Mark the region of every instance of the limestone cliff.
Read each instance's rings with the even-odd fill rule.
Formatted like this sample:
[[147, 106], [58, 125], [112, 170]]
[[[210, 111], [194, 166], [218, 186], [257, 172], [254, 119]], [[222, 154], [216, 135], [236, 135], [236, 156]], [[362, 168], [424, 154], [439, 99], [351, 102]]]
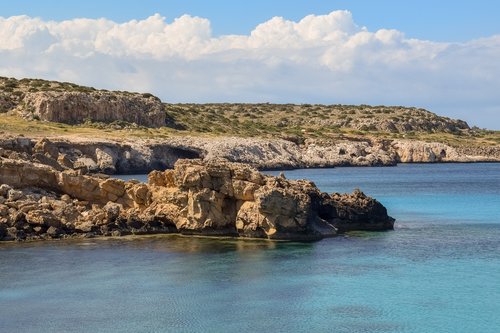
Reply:
[[[236, 162], [248, 163], [259, 168], [289, 168], [342, 166], [346, 165], [367, 166], [392, 165], [401, 162], [459, 162], [500, 161], [499, 132], [470, 128], [466, 122], [437, 115], [421, 108], [397, 106], [282, 104], [261, 103], [257, 104], [169, 104], [150, 94], [100, 90], [71, 83], [31, 79], [0, 78], [0, 128], [6, 132], [27, 135], [52, 135], [51, 142], [35, 148], [35, 140], [31, 140], [32, 152], [22, 150], [34, 160], [62, 170], [66, 168], [108, 173], [130, 173], [171, 168], [178, 158], [202, 158], [206, 160], [221, 158]], [[82, 131], [88, 139], [76, 138]], [[10, 146], [8, 142], [0, 142], [0, 147]], [[70, 125], [54, 125], [53, 121]], [[56, 138], [67, 134], [69, 139]], [[120, 141], [107, 140], [110, 136]], [[50, 152], [43, 148], [50, 145]], [[98, 139], [90, 139], [94, 134]]]
[[189, 137], [175, 137], [159, 140], [143, 140], [139, 139], [124, 141], [77, 139], [71, 140], [54, 138], [37, 140], [21, 137], [0, 138], [0, 157], [21, 158], [50, 166], [60, 171], [67, 169], [78, 170], [82, 173], [104, 173], [109, 174], [144, 173], [154, 170], [173, 168], [175, 162], [181, 158], [201, 158], [207, 161], [221, 159], [248, 164], [260, 169], [272, 169], [343, 166], [375, 166], [394, 165], [398, 163], [416, 163], [500, 161], [500, 150], [496, 147], [482, 147], [456, 148], [445, 144], [410, 140], [337, 141], [319, 140], [308, 140], [301, 145], [287, 140], [251, 139], [228, 137], [211, 138]]
[[43, 92], [30, 92], [26, 93], [23, 101], [24, 105], [21, 112], [24, 117], [69, 124], [79, 124], [88, 120], [98, 122], [110, 123], [114, 121], [123, 121], [149, 127], [161, 127], [166, 125], [166, 115], [163, 109], [163, 105], [159, 99], [151, 95], [131, 94], [120, 94], [112, 92], [104, 92], [100, 91], [92, 92], [69, 92], [45, 91]]
[[0, 77], [0, 113], [12, 112], [26, 119], [47, 121], [70, 124], [81, 124], [85, 122], [99, 122], [103, 123], [122, 122], [148, 127], [162, 127], [168, 125], [169, 121], [166, 115], [164, 106], [160, 99], [148, 93], [135, 93], [123, 91], [115, 91], [99, 90], [89, 87], [80, 86], [72, 83], [40, 80], [36, 79], [18, 79]]

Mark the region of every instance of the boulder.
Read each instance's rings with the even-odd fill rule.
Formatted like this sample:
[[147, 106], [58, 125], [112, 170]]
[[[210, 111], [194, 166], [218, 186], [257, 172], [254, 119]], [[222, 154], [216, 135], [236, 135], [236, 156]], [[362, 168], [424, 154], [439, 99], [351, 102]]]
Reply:
[[358, 189], [351, 194], [340, 194], [336, 193], [332, 195], [333, 204], [336, 209], [338, 217], [333, 223], [341, 232], [357, 230], [375, 231], [386, 230], [393, 230], [394, 219], [388, 216], [386, 208], [376, 200], [367, 196]]
[[1, 184], [0, 187], [0, 196], [7, 198], [8, 196], [9, 191], [13, 188], [12, 187], [6, 184]]
[[9, 189], [7, 197], [8, 201], [16, 201], [24, 197], [24, 196], [23, 192], [18, 190], [13, 189]]
[[57, 146], [47, 138], [43, 138], [36, 143], [33, 148], [33, 152], [41, 154], [53, 159], [57, 160], [57, 159], [59, 155], [59, 150]]
[[56, 238], [60, 236], [63, 232], [59, 228], [52, 226], [50, 226], [47, 230], [46, 232], [48, 236], [50, 236], [52, 238]]

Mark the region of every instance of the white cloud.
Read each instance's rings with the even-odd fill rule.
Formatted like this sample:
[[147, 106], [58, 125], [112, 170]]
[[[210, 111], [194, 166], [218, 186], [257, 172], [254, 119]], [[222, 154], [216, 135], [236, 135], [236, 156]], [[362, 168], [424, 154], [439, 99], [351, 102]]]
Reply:
[[441, 43], [408, 38], [401, 31], [382, 29], [374, 32], [356, 24], [349, 11], [335, 11], [327, 15], [309, 15], [296, 23], [278, 16], [260, 24], [248, 35], [212, 36], [210, 23], [207, 19], [185, 15], [169, 22], [158, 14], [145, 19], [119, 23], [104, 19], [76, 19], [59, 22], [49, 21], [23, 16], [0, 18], [0, 76], [37, 77], [74, 82], [109, 89], [152, 91], [167, 101], [195, 102], [224, 101], [261, 102], [354, 103], [412, 105], [426, 107], [438, 113], [464, 118], [474, 124], [500, 129], [500, 36], [494, 36], [462, 43]]

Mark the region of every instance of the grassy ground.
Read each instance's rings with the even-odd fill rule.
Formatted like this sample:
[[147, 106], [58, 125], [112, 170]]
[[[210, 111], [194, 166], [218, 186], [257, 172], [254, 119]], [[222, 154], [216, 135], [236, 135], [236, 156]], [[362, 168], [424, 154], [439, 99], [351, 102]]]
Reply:
[[500, 132], [475, 129], [471, 130], [439, 131], [418, 131], [394, 132], [377, 130], [373, 124], [389, 121], [402, 124], [413, 121], [443, 124], [451, 120], [436, 115], [423, 109], [403, 107], [339, 105], [245, 104], [166, 104], [166, 112], [174, 121], [188, 132], [195, 133], [204, 133], [212, 135], [232, 135], [250, 137], [261, 137], [272, 138], [277, 137], [303, 139], [309, 138], [322, 139], [351, 139], [355, 140], [367, 138], [388, 139], [415, 139], [427, 141], [435, 141], [457, 145], [465, 144], [490, 145], [500, 144]]
[[221, 121], [219, 115], [207, 121], [198, 117], [189, 118], [184, 115], [183, 122], [189, 122], [194, 125], [181, 129], [175, 129], [167, 127], [161, 128], [149, 128], [123, 125], [118, 123], [110, 124], [89, 123], [80, 125], [71, 125], [39, 121], [28, 121], [14, 115], [0, 114], [0, 133], [4, 134], [21, 135], [32, 137], [71, 137], [94, 138], [122, 140], [133, 138], [159, 139], [186, 135], [207, 137], [230, 136], [274, 138], [278, 137], [300, 142], [308, 138], [341, 140], [380, 139], [413, 139], [446, 143], [456, 146], [464, 145], [471, 146], [481, 145], [488, 146], [500, 144], [500, 132], [482, 130], [465, 133], [394, 133], [371, 131], [363, 131], [346, 128], [322, 128], [318, 129], [305, 126], [299, 126], [283, 128], [267, 124], [264, 120], [260, 122], [251, 122], [244, 119], [231, 122]]
[[16, 116], [4, 114], [0, 114], [0, 132], [3, 134], [22, 135], [32, 137], [80, 137], [85, 138], [118, 139], [126, 139], [131, 137], [146, 138], [163, 138], [176, 135], [178, 131], [168, 128], [153, 129], [141, 127], [135, 127], [125, 128], [118, 125], [84, 124], [80, 125], [70, 125], [59, 123], [40, 121], [28, 121]]

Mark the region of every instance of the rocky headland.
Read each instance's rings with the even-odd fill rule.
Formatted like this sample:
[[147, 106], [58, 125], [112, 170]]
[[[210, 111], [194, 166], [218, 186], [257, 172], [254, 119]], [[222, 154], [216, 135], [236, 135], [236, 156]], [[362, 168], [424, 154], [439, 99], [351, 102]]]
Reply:
[[247, 237], [283, 240], [316, 240], [350, 230], [388, 230], [393, 228], [394, 221], [380, 203], [358, 191], [351, 194], [323, 194], [312, 182], [304, 180], [293, 181], [280, 177], [265, 176], [250, 166], [226, 161], [178, 160], [172, 170], [151, 172], [147, 184], [110, 178], [85, 175], [73, 170], [59, 171], [50, 166], [19, 159], [0, 158], [0, 240], [28, 240], [75, 237], [118, 236], [132, 234], [174, 233], [194, 235]]
[[[392, 230], [394, 221], [380, 203], [358, 191], [351, 194], [325, 194], [309, 181], [295, 181], [262, 175], [256, 170], [348, 166], [391, 166], [402, 163], [477, 162], [500, 162], [499, 132], [472, 128], [464, 121], [442, 117], [420, 108], [395, 106], [282, 104], [167, 104], [151, 94], [101, 90], [65, 82], [0, 77], [0, 240], [12, 240], [125, 235], [129, 234], [172, 233], [296, 240], [315, 240], [352, 230]], [[109, 178], [111, 174], [132, 174], [149, 173], [148, 184]]]

